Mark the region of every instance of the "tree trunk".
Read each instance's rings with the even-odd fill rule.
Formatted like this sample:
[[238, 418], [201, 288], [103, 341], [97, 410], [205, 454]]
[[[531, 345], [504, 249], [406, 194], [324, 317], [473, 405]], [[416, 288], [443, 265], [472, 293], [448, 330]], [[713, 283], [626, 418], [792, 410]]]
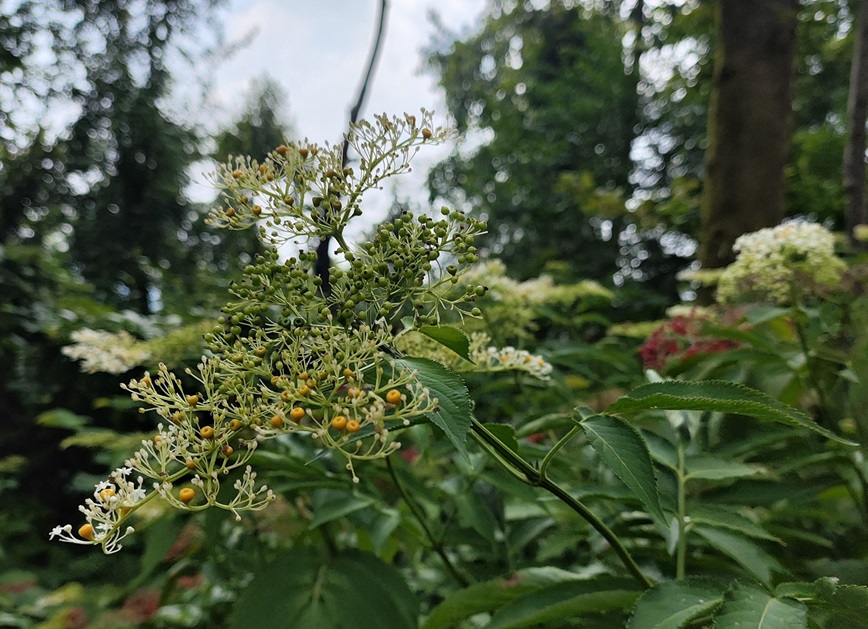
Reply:
[[798, 0], [719, 0], [716, 15], [718, 38], [708, 124], [708, 147], [706, 153], [706, 172], [701, 204], [700, 257], [703, 268], [717, 268], [729, 264], [734, 258], [732, 246], [736, 238], [742, 234], [779, 223], [785, 215], [785, 188], [784, 169], [788, 159], [792, 130], [792, 88], [796, 47], [796, 23]]
[[868, 121], [868, 3], [863, 0], [860, 4], [857, 16], [851, 72], [847, 115], [848, 119], [849, 135], [848, 142], [845, 148], [843, 163], [843, 186], [845, 197], [846, 226], [852, 242], [864, 248], [867, 244], [857, 242], [854, 237], [855, 225], [868, 224], [868, 208], [865, 197], [865, 179], [866, 121]]

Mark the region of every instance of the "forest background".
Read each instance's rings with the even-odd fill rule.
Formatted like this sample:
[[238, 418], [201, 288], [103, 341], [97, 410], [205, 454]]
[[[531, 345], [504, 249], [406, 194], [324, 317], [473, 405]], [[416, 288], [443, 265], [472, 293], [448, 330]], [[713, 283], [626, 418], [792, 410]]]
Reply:
[[[516, 291], [539, 278], [565, 289], [561, 301], [512, 303], [522, 314], [485, 311], [492, 339], [540, 353], [557, 368], [557, 402], [536, 390], [528, 412], [504, 391], [511, 382], [482, 386], [478, 408], [509, 421], [546, 419], [554, 407], [603, 405], [646, 379], [640, 347], [658, 328], [671, 324], [673, 305], [710, 305], [714, 295], [694, 271], [721, 268], [733, 262], [736, 237], [793, 217], [818, 222], [840, 235], [838, 249], [857, 269], [864, 251], [856, 226], [865, 224], [865, 103], [868, 98], [868, 10], [857, 0], [774, 0], [761, 4], [737, 0], [667, 2], [600, 0], [540, 3], [493, 0], [474, 31], [460, 36], [441, 28], [423, 58], [445, 94], [448, 112], [460, 134], [452, 151], [429, 175], [430, 199], [489, 221], [489, 233], [477, 244], [493, 278]], [[139, 370], [158, 359], [178, 365], [194, 364], [201, 352], [201, 336], [219, 314], [230, 284], [264, 248], [254, 232], [224, 232], [202, 222], [209, 210], [186, 194], [193, 165], [243, 154], [262, 160], [276, 147], [306, 134], [287, 125], [287, 96], [267, 78], [253, 84], [239, 118], [218, 132], [206, 131], [172, 99], [180, 81], [169, 69], [232, 51], [190, 39], [203, 26], [219, 32], [216, 1], [37, 0], [0, 4], [0, 416], [5, 433], [0, 449], [1, 595], [4, 626], [74, 626], [79, 614], [100, 626], [190, 626], [227, 617], [237, 601], [235, 592], [257, 572], [252, 551], [224, 530], [219, 544], [202, 542], [223, 525], [209, 512], [192, 530], [179, 516], [155, 516], [142, 543], [111, 559], [47, 541], [47, 531], [70, 514], [118, 456], [153, 428], [117, 387], [128, 371], [87, 373], [63, 352], [82, 328], [123, 332], [149, 344], [147, 357], [130, 366]], [[725, 372], [728, 379], [753, 385], [839, 429], [818, 400], [823, 385], [804, 376], [823, 343], [849, 325], [839, 304], [823, 309], [816, 347], [801, 347], [802, 363], [787, 354], [798, 342], [782, 329], [776, 355], [795, 375], [783, 385], [780, 373]], [[351, 510], [334, 509], [330, 524], [339, 529], [350, 512], [362, 518], [373, 503], [330, 479], [323, 487], [297, 472], [306, 482], [286, 482], [284, 512], [249, 526], [313, 544], [299, 528], [307, 504], [350, 504]], [[799, 576], [827, 576], [835, 559], [840, 579], [864, 565], [865, 547], [842, 552], [841, 541], [865, 524], [822, 523], [780, 524], [779, 536], [802, 527], [801, 540], [826, 570]], [[459, 504], [461, 543], [472, 546], [505, 516], [492, 482], [476, 478], [471, 484], [490, 513]], [[26, 103], [72, 112], [69, 126], [59, 131], [19, 115]], [[653, 367], [682, 378], [722, 377], [721, 365], [664, 362]], [[443, 599], [438, 575], [426, 574], [413, 586], [429, 609]], [[384, 221], [418, 209], [416, 200], [395, 198]], [[504, 573], [504, 566], [466, 561], [479, 579]], [[865, 429], [851, 410], [836, 409], [845, 433]], [[749, 344], [754, 341], [718, 331], [717, 340]], [[369, 540], [383, 558], [401, 555]], [[401, 517], [390, 530], [416, 530]], [[841, 350], [859, 346], [855, 331]], [[862, 296], [856, 273], [850, 297]], [[555, 557], [559, 538], [541, 555]]]

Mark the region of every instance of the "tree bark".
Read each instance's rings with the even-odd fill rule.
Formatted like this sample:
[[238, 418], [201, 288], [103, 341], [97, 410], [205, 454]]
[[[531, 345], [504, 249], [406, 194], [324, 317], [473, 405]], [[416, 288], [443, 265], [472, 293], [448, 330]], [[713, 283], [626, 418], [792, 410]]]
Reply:
[[784, 169], [788, 160], [792, 131], [792, 89], [796, 48], [796, 21], [799, 0], [719, 0], [717, 7], [717, 46], [708, 124], [708, 147], [706, 151], [706, 173], [701, 203], [700, 260], [704, 268], [717, 268], [729, 264], [734, 258], [732, 246], [736, 238], [742, 234], [779, 223], [785, 215], [785, 188]]
[[850, 86], [847, 115], [849, 131], [848, 143], [845, 148], [843, 163], [843, 186], [845, 198], [846, 227], [852, 243], [864, 249], [868, 244], [856, 241], [854, 237], [855, 225], [868, 224], [868, 205], [865, 198], [866, 164], [865, 160], [866, 142], [866, 122], [868, 122], [868, 3], [863, 0], [859, 5], [854, 34], [854, 45], [850, 79]]

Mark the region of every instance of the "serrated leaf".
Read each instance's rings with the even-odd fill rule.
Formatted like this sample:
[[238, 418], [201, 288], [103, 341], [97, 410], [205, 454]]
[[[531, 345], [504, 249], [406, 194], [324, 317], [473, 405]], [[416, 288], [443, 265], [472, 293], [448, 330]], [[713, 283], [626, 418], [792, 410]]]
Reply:
[[752, 416], [762, 421], [772, 421], [806, 429], [843, 444], [854, 446], [858, 444], [845, 439], [818, 425], [807, 415], [760, 392], [740, 384], [724, 381], [682, 382], [684, 381], [670, 381], [650, 383], [638, 386], [609, 407], [609, 412], [624, 412], [644, 410], [704, 410]]
[[424, 358], [407, 357], [393, 360], [398, 369], [408, 369], [416, 372], [417, 380], [429, 389], [432, 397], [437, 399], [439, 410], [430, 414], [431, 421], [444, 431], [446, 435], [466, 461], [470, 461], [466, 446], [466, 437], [471, 425], [471, 403], [468, 391], [461, 377], [437, 362]]
[[550, 585], [520, 597], [497, 610], [486, 629], [518, 629], [537, 626], [542, 623], [630, 607], [640, 594], [631, 581], [607, 577], [597, 579], [565, 582]]
[[416, 331], [436, 341], [454, 352], [467, 361], [473, 363], [469, 355], [470, 345], [469, 337], [460, 329], [450, 325], [432, 326], [422, 326], [415, 329]]
[[833, 594], [826, 596], [820, 605], [810, 605], [810, 618], [823, 628], [868, 629], [868, 587], [852, 585], [840, 585], [833, 589]]
[[727, 591], [723, 604], [714, 617], [714, 629], [807, 629], [807, 608], [801, 602], [787, 598], [777, 598], [772, 596], [759, 586], [737, 582]]
[[281, 553], [268, 565], [256, 573], [251, 583], [240, 594], [228, 622], [229, 629], [283, 629], [288, 626], [310, 629], [333, 629], [337, 627], [386, 627], [397, 629], [413, 629], [417, 627], [418, 602], [398, 572], [372, 555], [356, 551], [345, 552], [324, 560], [312, 551], [294, 548]]
[[458, 622], [479, 613], [495, 610], [526, 594], [551, 584], [575, 580], [579, 578], [576, 574], [554, 567], [527, 568], [516, 572], [508, 578], [501, 578], [473, 584], [466, 588], [449, 593], [446, 597], [431, 613], [422, 625], [422, 629], [448, 629], [457, 626]]
[[637, 430], [620, 419], [606, 415], [597, 415], [579, 422], [594, 449], [613, 473], [627, 485], [642, 502], [650, 514], [661, 522], [665, 522], [666, 518], [661, 507], [652, 463], [647, 445]]
[[723, 603], [723, 590], [720, 586], [706, 579], [688, 579], [683, 581], [671, 581], [660, 584], [645, 592], [638, 601], [628, 624], [628, 629], [679, 629], [687, 622], [708, 615]]
[[761, 468], [757, 466], [707, 455], [687, 456], [685, 463], [687, 473], [686, 479], [724, 480], [726, 479], [747, 477], [756, 475], [762, 472]]
[[748, 571], [758, 580], [764, 584], [769, 585], [773, 573], [785, 573], [789, 572], [773, 557], [759, 546], [743, 536], [732, 532], [706, 526], [695, 526], [691, 530], [700, 536], [712, 547], [733, 559]]

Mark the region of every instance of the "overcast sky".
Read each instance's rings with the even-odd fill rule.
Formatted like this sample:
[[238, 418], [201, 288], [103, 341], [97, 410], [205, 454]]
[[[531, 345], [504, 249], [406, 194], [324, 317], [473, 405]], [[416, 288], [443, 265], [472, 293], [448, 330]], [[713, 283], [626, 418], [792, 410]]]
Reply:
[[[251, 42], [227, 62], [220, 64], [210, 78], [214, 81], [213, 103], [218, 110], [237, 111], [251, 80], [267, 74], [282, 85], [287, 94], [289, 119], [298, 135], [317, 142], [338, 140], [346, 128], [350, 107], [356, 97], [376, 30], [379, 0], [233, 0], [225, 12], [224, 22], [227, 39], [232, 42], [255, 32]], [[430, 44], [436, 29], [429, 18], [430, 11], [436, 11], [445, 28], [458, 33], [467, 33], [476, 28], [487, 4], [486, 0], [389, 0], [385, 33], [375, 74], [362, 111], [362, 117], [370, 117], [372, 113], [400, 114], [425, 108], [436, 112], [444, 120], [445, 106], [434, 76], [424, 70], [422, 49]], [[446, 154], [447, 149], [429, 149], [418, 154], [414, 175], [396, 180], [398, 196], [419, 199], [426, 170]], [[194, 184], [192, 192], [197, 197], [207, 191]]]

